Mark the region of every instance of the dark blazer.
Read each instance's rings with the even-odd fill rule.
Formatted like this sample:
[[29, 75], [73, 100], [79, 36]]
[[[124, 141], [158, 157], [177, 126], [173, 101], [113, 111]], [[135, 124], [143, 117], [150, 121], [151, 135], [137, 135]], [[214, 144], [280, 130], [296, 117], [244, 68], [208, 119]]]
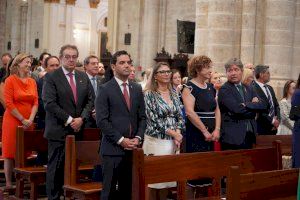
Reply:
[[[85, 128], [97, 128], [96, 120], [92, 117], [92, 111], [88, 118], [85, 125]], [[99, 87], [102, 83], [104, 80], [105, 79], [98, 77], [100, 76], [96, 76], [97, 89], [98, 87], [99, 89]], [[95, 99], [96, 95], [92, 86], [92, 85], [91, 83], [91, 88], [93, 96], [93, 99]], [[92, 110], [94, 110], [95, 107], [93, 106]], [[98, 88], [97, 91], [98, 93]]]
[[42, 97], [42, 92], [44, 80], [44, 77], [41, 78], [36, 81], [37, 82], [38, 96], [38, 103], [39, 101], [37, 116], [37, 128], [40, 129], [44, 129], [45, 127], [45, 119], [46, 113], [45, 111], [43, 102]]
[[[47, 139], [58, 140], [64, 141], [67, 134], [74, 134], [73, 129], [69, 125], [65, 126], [69, 116], [74, 117], [72, 118], [82, 117], [84, 121], [88, 118], [94, 103], [93, 98], [90, 82], [87, 76], [84, 72], [75, 71], [75, 75], [77, 92], [77, 104], [75, 102], [71, 88], [69, 83], [61, 67], [53, 72], [45, 74], [42, 96], [44, 105], [46, 113], [45, 123], [46, 122], [44, 135]], [[77, 132], [75, 135], [79, 135]]]
[[123, 94], [115, 78], [112, 79], [99, 87], [95, 103], [96, 111], [96, 119], [98, 128], [100, 128], [102, 133], [102, 139], [100, 151], [101, 155], [124, 155], [125, 152], [123, 148], [117, 143], [123, 135], [125, 137], [130, 137], [130, 125], [131, 123], [132, 133], [131, 137], [139, 136], [143, 139], [146, 126], [146, 120], [144, 99], [141, 86], [136, 83], [129, 82], [129, 92], [131, 103], [131, 108], [132, 109], [128, 110]]
[[255, 117], [257, 112], [258, 112], [267, 108], [264, 102], [252, 103], [252, 99], [257, 96], [250, 86], [243, 85], [244, 91], [245, 100], [244, 102], [236, 87], [233, 83], [227, 82], [219, 89], [218, 98], [219, 106], [221, 113], [222, 124], [221, 125], [221, 141], [230, 144], [239, 145], [243, 143], [245, 139], [247, 128], [247, 124], [249, 121], [255, 134], [256, 128]]
[[[272, 123], [272, 119], [273, 120], [269, 115], [269, 111], [270, 105], [267, 97], [259, 85], [254, 81], [252, 84], [252, 86], [254, 90], [261, 100], [265, 101], [267, 105], [267, 110], [264, 111], [259, 114], [256, 120], [257, 122], [257, 133], [266, 135], [267, 134], [276, 134], [277, 132]], [[281, 117], [280, 116], [280, 109], [275, 93], [273, 89], [270, 85], [267, 85], [268, 88], [271, 94], [275, 111], [275, 117], [276, 115], [279, 121], [280, 121]]]

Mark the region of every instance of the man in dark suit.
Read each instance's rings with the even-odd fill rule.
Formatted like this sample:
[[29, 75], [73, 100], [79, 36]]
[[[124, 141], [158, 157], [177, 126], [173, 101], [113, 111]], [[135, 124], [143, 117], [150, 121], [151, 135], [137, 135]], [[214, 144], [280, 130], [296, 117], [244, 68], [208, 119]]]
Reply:
[[48, 159], [46, 181], [48, 200], [55, 200], [60, 199], [60, 197], [64, 180], [64, 167], [65, 145], [65, 139], [66, 135], [74, 135], [80, 138], [80, 134], [82, 131], [84, 122], [88, 118], [93, 106], [93, 95], [91, 90], [90, 81], [84, 72], [79, 72], [74, 70], [78, 56], [78, 50], [76, 46], [70, 45], [66, 45], [61, 48], [59, 56], [62, 66], [62, 67], [53, 72], [45, 74], [42, 96], [46, 113], [44, 137], [48, 139]]
[[267, 103], [268, 107], [266, 111], [259, 114], [256, 120], [257, 124], [257, 133], [260, 135], [276, 135], [278, 127], [280, 123], [280, 108], [276, 97], [273, 89], [270, 85], [266, 84], [270, 81], [270, 77], [269, 66], [263, 65], [257, 65], [255, 68], [255, 74], [256, 80], [252, 85], [253, 88], [261, 100], [265, 101]]
[[241, 83], [243, 71], [243, 65], [241, 61], [237, 58], [233, 58], [228, 61], [225, 65], [226, 72], [228, 81], [220, 88], [218, 96], [219, 105], [221, 113], [222, 124], [221, 129], [221, 135], [222, 149], [226, 150], [245, 149], [251, 148], [255, 142], [256, 125], [255, 120], [256, 113], [262, 110], [267, 109], [265, 103], [260, 101], [254, 91], [249, 87]]
[[[145, 111], [144, 100], [141, 86], [135, 83], [127, 81], [130, 73], [131, 59], [126, 51], [117, 51], [112, 57], [111, 62], [111, 66], [115, 76], [109, 81], [98, 88], [98, 94], [95, 101], [97, 126], [102, 130], [102, 138], [100, 152], [102, 159], [103, 183], [103, 189], [101, 195], [102, 200], [120, 199], [127, 200], [131, 200], [131, 186], [132, 150], [136, 148], [140, 144], [143, 139], [146, 125], [145, 120]], [[115, 187], [118, 183], [118, 189]]]
[[[98, 88], [102, 81], [98, 74], [99, 72], [99, 60], [97, 56], [91, 55], [84, 59], [84, 65], [85, 71], [91, 83], [93, 94], [94, 97], [96, 97]], [[92, 112], [85, 125], [86, 128], [95, 128], [97, 127], [95, 117], [96, 117], [95, 113], [95, 109], [93, 108]]]

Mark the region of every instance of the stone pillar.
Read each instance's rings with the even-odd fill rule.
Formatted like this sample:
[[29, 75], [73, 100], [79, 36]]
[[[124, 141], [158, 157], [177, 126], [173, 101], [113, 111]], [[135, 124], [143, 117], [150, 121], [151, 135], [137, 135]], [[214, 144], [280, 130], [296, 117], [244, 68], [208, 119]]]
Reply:
[[8, 41], [11, 41], [11, 49], [10, 53], [13, 55], [16, 55], [21, 49], [20, 50], [21, 34], [20, 29], [21, 25], [21, 21], [20, 19], [21, 15], [20, 11], [21, 11], [20, 7], [21, 5], [21, 1], [15, 0], [13, 1], [9, 1], [9, 6], [8, 10], [10, 10], [12, 11], [8, 17], [9, 22], [6, 27], [10, 29]]
[[90, 50], [89, 54], [98, 55], [98, 43], [97, 26], [97, 12], [96, 8], [91, 8], [91, 14], [90, 28]]
[[265, 12], [266, 14], [265, 32], [264, 49], [264, 56], [263, 63], [269, 65], [273, 80], [274, 79], [289, 79], [293, 64], [292, 60], [293, 56], [293, 43], [295, 23], [296, 1], [280, 1], [266, 0], [266, 4], [267, 3]]
[[118, 27], [119, 9], [119, 1], [115, 0], [108, 0], [108, 39], [107, 48], [110, 52], [114, 53], [117, 50], [118, 46], [118, 42], [117, 38], [118, 34]]
[[6, 6], [7, 4], [6, 0], [2, 0], [1, 2], [0, 0], [0, 27], [4, 27], [0, 29], [0, 55], [1, 55], [7, 51], [6, 47], [7, 43], [5, 40], [6, 26], [6, 8], [7, 10]]
[[68, 44], [74, 43], [73, 34], [74, 34], [73, 31], [73, 22], [72, 18], [73, 6], [75, 5], [70, 4], [69, 6], [68, 2], [65, 7], [65, 43]]
[[143, 68], [143, 70], [147, 68], [152, 67], [155, 62], [153, 60], [157, 52], [158, 46], [159, 31], [160, 17], [160, 0], [145, 0], [144, 7], [144, 15], [142, 31], [140, 34], [142, 34], [141, 43], [141, 47], [140, 64]]
[[241, 18], [242, 14], [242, 0], [196, 0], [196, 20], [195, 43], [195, 54], [203, 54], [209, 56], [213, 60], [216, 70], [223, 72], [224, 68], [223, 69], [224, 64], [229, 58], [234, 57], [240, 57], [241, 34], [242, 22]]

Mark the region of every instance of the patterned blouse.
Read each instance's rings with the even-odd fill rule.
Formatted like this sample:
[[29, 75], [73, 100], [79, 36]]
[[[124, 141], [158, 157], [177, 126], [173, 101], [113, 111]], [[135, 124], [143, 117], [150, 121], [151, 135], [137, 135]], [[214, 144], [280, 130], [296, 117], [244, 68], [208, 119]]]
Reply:
[[171, 91], [171, 98], [172, 104], [168, 105], [158, 92], [152, 91], [146, 91], [144, 96], [145, 102], [147, 121], [147, 125], [145, 133], [146, 134], [152, 137], [171, 140], [173, 138], [165, 133], [167, 129], [177, 130], [176, 129], [184, 130], [185, 127], [184, 122], [182, 115], [181, 107], [182, 105], [178, 96], [175, 92]]

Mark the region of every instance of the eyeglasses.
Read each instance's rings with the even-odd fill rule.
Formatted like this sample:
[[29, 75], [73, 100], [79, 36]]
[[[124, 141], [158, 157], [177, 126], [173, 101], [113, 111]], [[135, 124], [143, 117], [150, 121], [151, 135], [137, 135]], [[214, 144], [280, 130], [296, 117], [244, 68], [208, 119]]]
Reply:
[[63, 57], [68, 60], [70, 60], [72, 58], [74, 60], [75, 60], [79, 57], [76, 55], [71, 55], [73, 56], [69, 55], [64, 55]]
[[161, 71], [157, 71], [156, 74], [160, 74], [163, 75], [164, 74], [169, 75], [173, 72], [169, 70], [163, 70]]

